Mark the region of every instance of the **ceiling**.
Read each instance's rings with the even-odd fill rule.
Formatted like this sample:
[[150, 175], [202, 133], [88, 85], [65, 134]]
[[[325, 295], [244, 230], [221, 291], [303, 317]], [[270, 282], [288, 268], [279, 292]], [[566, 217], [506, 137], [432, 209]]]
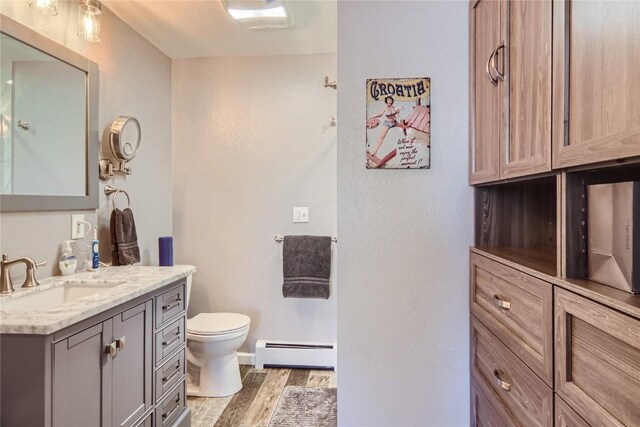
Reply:
[[270, 30], [249, 30], [242, 27], [229, 17], [219, 0], [175, 0], [171, 1], [157, 0], [103, 0], [102, 3], [172, 59], [203, 57], [281, 55], [335, 53], [337, 48], [336, 0], [287, 0], [287, 7], [293, 18], [293, 28]]

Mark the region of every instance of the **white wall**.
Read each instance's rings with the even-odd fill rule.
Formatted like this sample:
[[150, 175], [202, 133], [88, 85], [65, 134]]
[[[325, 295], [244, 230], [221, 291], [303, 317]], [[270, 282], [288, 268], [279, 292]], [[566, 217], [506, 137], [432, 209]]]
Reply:
[[[177, 262], [195, 264], [199, 271], [194, 277], [190, 313], [228, 311], [248, 314], [253, 321], [244, 350], [253, 351], [256, 339], [334, 341], [336, 337], [336, 271], [332, 271], [332, 294], [329, 300], [284, 299], [282, 295], [282, 245], [273, 241], [276, 234], [303, 234], [336, 235], [336, 128], [329, 126], [330, 116], [336, 114], [336, 90], [323, 87], [324, 75], [336, 76], [336, 54], [312, 55], [178, 60], [173, 62], [174, 228], [174, 255]], [[307, 224], [292, 224], [293, 206], [309, 206], [311, 221]]]
[[[99, 134], [119, 115], [130, 115], [138, 118], [142, 127], [143, 139], [140, 154], [131, 164], [133, 172], [130, 176], [117, 178], [107, 183], [125, 189], [131, 194], [143, 264], [158, 264], [157, 236], [172, 234], [171, 151], [171, 60], [107, 9], [103, 7], [102, 22], [102, 40], [99, 44], [86, 42], [76, 37], [77, 2], [59, 2], [59, 16], [46, 17], [28, 6], [29, 1], [3, 0], [0, 4], [0, 12], [87, 57], [98, 64], [100, 72], [99, 113]], [[0, 249], [12, 258], [28, 256], [38, 261], [47, 261], [48, 265], [37, 272], [39, 279], [58, 273], [59, 242], [70, 238], [71, 224], [70, 215], [75, 211], [58, 212], [4, 213], [0, 215]], [[99, 216], [101, 260], [110, 261], [109, 241], [107, 229], [111, 207], [102, 191], [105, 182], [100, 181], [100, 207], [98, 211], [84, 211], [87, 220], [94, 224]], [[19, 266], [11, 270], [15, 284], [19, 285], [23, 272]], [[124, 206], [120, 198], [118, 206]]]
[[[468, 248], [472, 239], [472, 193], [467, 184], [468, 105], [468, 2], [338, 1], [338, 177], [339, 291], [338, 306], [339, 424], [345, 426], [459, 426], [469, 424]], [[367, 78], [418, 77], [431, 77], [432, 164], [430, 170], [365, 170], [365, 83]]]

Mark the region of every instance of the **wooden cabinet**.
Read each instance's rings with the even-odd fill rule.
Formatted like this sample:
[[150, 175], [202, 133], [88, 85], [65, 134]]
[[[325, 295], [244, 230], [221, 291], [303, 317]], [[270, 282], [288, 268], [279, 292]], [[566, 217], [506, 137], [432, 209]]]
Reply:
[[[181, 280], [87, 319], [50, 335], [1, 335], [0, 394], [0, 425], [7, 426], [83, 427], [90, 426], [114, 427], [163, 426], [186, 427], [190, 422], [190, 413], [186, 407], [185, 384], [185, 327], [186, 317], [184, 301], [185, 280]], [[163, 314], [162, 322], [154, 320], [154, 314]], [[161, 303], [160, 310], [154, 310], [154, 303]]]
[[640, 1], [588, 1], [554, 0], [553, 11], [554, 102], [553, 167], [559, 168], [625, 158], [640, 155], [640, 24]]
[[151, 354], [152, 324], [152, 301], [147, 301], [55, 344], [54, 349], [53, 382], [53, 426], [132, 426], [152, 405], [152, 358]]
[[475, 184], [543, 172], [551, 170], [551, 76], [552, 0], [532, 1], [499, 1], [481, 0], [471, 3], [470, 18], [470, 62], [472, 69], [470, 77], [471, 94], [470, 105], [471, 136], [470, 141], [470, 183]]
[[556, 392], [591, 425], [640, 425], [640, 321], [582, 297], [561, 289], [555, 289], [556, 319]]

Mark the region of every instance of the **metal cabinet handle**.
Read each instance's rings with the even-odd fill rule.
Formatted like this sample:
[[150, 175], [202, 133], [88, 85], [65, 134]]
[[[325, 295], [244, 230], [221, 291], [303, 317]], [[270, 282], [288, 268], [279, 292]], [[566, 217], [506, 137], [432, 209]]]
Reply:
[[500, 80], [504, 81], [505, 79], [505, 74], [500, 72], [497, 68], [497, 56], [500, 49], [505, 49], [505, 45], [503, 41], [496, 49], [491, 59], [491, 66], [492, 68], [495, 72], [497, 76], [496, 80]]
[[113, 341], [113, 342], [106, 346], [105, 349], [105, 354], [106, 354], [113, 358], [117, 353], [117, 346], [116, 341]]
[[180, 403], [180, 399], [179, 396], [176, 400], [177, 405], [173, 408], [167, 413], [162, 414], [162, 418], [164, 419], [171, 418], [177, 410], [179, 410], [181, 406], [179, 403]]
[[163, 383], [167, 383], [169, 382], [178, 375], [179, 375], [180, 371], [180, 364], [178, 363], [175, 370], [168, 376], [167, 377], [163, 377], [162, 380]]
[[180, 305], [181, 300], [182, 301], [179, 297], [178, 299], [167, 305], [163, 305], [162, 307], [163, 311], [167, 311], [172, 309]]
[[485, 70], [488, 77], [493, 86], [497, 86], [498, 82], [497, 79], [495, 79], [491, 73], [490, 69], [490, 65], [492, 62], [497, 51], [498, 50], [494, 50], [489, 57], [487, 61]]
[[125, 336], [124, 336], [120, 338], [116, 341], [116, 343], [117, 347], [119, 351], [120, 351], [124, 350], [125, 346]]
[[163, 347], [166, 347], [171, 345], [180, 339], [180, 335], [179, 330], [174, 337], [167, 341], [163, 341], [162, 344]]
[[500, 298], [498, 295], [494, 295], [494, 300], [496, 305], [502, 309], [505, 310], [510, 310], [511, 308], [511, 302], [505, 300]]
[[512, 383], [506, 381], [502, 378], [503, 374], [502, 372], [497, 369], [495, 370], [494, 371], [494, 380], [497, 385], [508, 392], [510, 392], [512, 388]]

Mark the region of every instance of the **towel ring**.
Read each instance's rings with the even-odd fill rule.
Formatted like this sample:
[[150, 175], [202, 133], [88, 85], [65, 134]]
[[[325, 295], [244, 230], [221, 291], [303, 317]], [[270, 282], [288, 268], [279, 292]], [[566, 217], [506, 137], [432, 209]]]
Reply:
[[126, 196], [127, 200], [127, 208], [124, 209], [130, 208], [131, 203], [130, 201], [130, 197], [126, 191], [124, 190], [115, 188], [110, 186], [106, 186], [104, 190], [105, 194], [108, 196], [113, 194], [112, 202], [113, 206], [113, 209], [116, 209], [116, 204], [115, 206], [117, 195], [121, 193], [122, 193]]

